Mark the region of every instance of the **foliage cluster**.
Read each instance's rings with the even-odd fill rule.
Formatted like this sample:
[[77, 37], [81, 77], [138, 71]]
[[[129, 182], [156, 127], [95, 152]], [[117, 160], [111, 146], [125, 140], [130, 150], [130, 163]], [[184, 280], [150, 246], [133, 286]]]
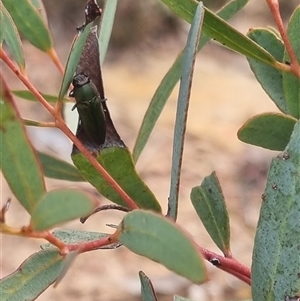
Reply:
[[[278, 28], [253, 28], [244, 36], [226, 22], [246, 5], [249, 0], [232, 0], [218, 12], [214, 13], [195, 0], [160, 0], [177, 15], [191, 24], [186, 46], [162, 80], [153, 97], [146, 112], [132, 154], [123, 142], [113, 124], [106, 101], [100, 67], [105, 57], [118, 0], [106, 1], [99, 31], [97, 26], [101, 12], [95, 1], [89, 0], [87, 4], [86, 20], [75, 37], [65, 69], [61, 64], [54, 49], [42, 2], [38, 0], [1, 0], [1, 13], [0, 58], [26, 87], [27, 91], [12, 91], [7, 84], [5, 74], [0, 73], [1, 87], [0, 167], [6, 180], [15, 196], [30, 216], [30, 223], [18, 229], [6, 224], [6, 214], [9, 208], [10, 199], [3, 207], [0, 213], [0, 229], [3, 234], [45, 239], [50, 244], [43, 245], [41, 250], [32, 255], [12, 274], [7, 276], [0, 281], [1, 300], [34, 300], [51, 284], [61, 281], [74, 259], [82, 253], [103, 248], [113, 249], [123, 245], [132, 251], [162, 264], [171, 270], [195, 283], [207, 281], [208, 275], [204, 264], [205, 260], [251, 285], [253, 301], [278, 300], [294, 301], [300, 299], [300, 257], [299, 248], [300, 226], [300, 66], [300, 7], [295, 8], [287, 27], [283, 26], [277, 1], [266, 0], [276, 22]], [[215, 171], [205, 177], [201, 185], [192, 188], [190, 196], [194, 208], [209, 234], [223, 255], [209, 251], [190, 238], [176, 223], [178, 209], [181, 162], [184, 145], [185, 130], [196, 55], [211, 38], [247, 58], [251, 69], [262, 87], [279, 109], [281, 113], [265, 113], [252, 117], [237, 131], [240, 141], [281, 152], [271, 163], [257, 227], [251, 269], [238, 262], [231, 253], [229, 218], [222, 190]], [[174, 135], [171, 181], [171, 185], [166, 216], [162, 214], [161, 206], [153, 193], [136, 172], [135, 165], [172, 91], [180, 79], [180, 85]], [[62, 85], [57, 97], [40, 93], [28, 77], [20, 34], [36, 47], [47, 54], [62, 74]], [[27, 137], [25, 126], [57, 127], [73, 142], [72, 165], [53, 157], [36, 151]], [[126, 213], [121, 223], [110, 233], [84, 232], [61, 229], [50, 231], [65, 222], [79, 218], [85, 219], [96, 212], [109, 209], [122, 210]], [[87, 181], [113, 204], [100, 207], [98, 200], [76, 189], [59, 189], [47, 191], [44, 177], [73, 181]], [[49, 123], [23, 119], [15, 104], [14, 95], [25, 99], [38, 101], [53, 117], [53, 122]], [[72, 100], [67, 96], [71, 83], [80, 119], [75, 136], [68, 128], [61, 113], [64, 102]], [[140, 272], [142, 300], [158, 300], [151, 281], [144, 273]], [[76, 82], [73, 75], [84, 74], [85, 84]], [[176, 295], [173, 300], [187, 300]], [[4, 42], [9, 52], [2, 47]]]

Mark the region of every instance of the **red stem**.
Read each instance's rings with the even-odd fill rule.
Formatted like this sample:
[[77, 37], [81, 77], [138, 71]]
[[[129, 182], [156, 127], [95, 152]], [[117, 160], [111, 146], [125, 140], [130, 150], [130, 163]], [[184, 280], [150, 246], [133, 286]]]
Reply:
[[62, 75], [64, 74], [64, 68], [60, 61], [56, 52], [54, 48], [51, 48], [48, 52], [48, 54], [51, 58], [53, 62], [56, 66]]
[[251, 285], [251, 278], [245, 276], [241, 274], [234, 270], [223, 268], [222, 266], [218, 266], [218, 268], [232, 275], [249, 285]]
[[118, 238], [120, 233], [120, 230], [117, 229], [114, 233], [107, 237], [97, 240], [89, 242], [86, 242], [78, 244], [72, 245], [68, 245], [68, 251], [80, 250], [78, 251], [82, 253], [85, 252], [95, 250], [101, 247], [106, 246], [110, 244], [118, 242]]
[[278, 0], [266, 0], [266, 1], [273, 16], [279, 31], [282, 39], [285, 45], [286, 50], [291, 60], [290, 65], [290, 69], [293, 74], [297, 77], [300, 78], [300, 68], [299, 63], [298, 61], [292, 45], [288, 37], [288, 35], [284, 25], [280, 14], [280, 10]]
[[235, 276], [241, 280], [249, 284], [251, 283], [251, 273], [250, 269], [239, 262], [233, 258], [228, 258], [224, 257], [206, 249], [199, 246], [198, 247], [198, 248], [204, 258], [210, 262], [212, 262], [214, 259], [219, 261], [219, 263], [215, 265], [217, 267]]

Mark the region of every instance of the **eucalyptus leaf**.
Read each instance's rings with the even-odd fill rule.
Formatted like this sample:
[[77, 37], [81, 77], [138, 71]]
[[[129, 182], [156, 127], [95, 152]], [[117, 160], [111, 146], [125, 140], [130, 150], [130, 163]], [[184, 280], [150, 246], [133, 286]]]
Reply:
[[177, 219], [179, 189], [182, 160], [187, 119], [192, 83], [195, 62], [197, 51], [197, 47], [199, 43], [202, 26], [204, 11], [202, 2], [199, 1], [189, 33], [186, 46], [183, 57], [183, 60], [180, 85], [178, 99], [174, 133], [173, 142], [172, 165], [170, 191], [168, 205], [168, 216], [175, 220]]
[[101, 24], [99, 36], [100, 60], [100, 64], [102, 65], [104, 61], [106, 54], [112, 30], [115, 17], [116, 10], [117, 8], [118, 0], [106, 0], [105, 3], [104, 12], [103, 12]]
[[[3, 4], [9, 12], [17, 27], [20, 32], [30, 43], [39, 49], [45, 52], [49, 52], [52, 48], [52, 40], [49, 31], [38, 12], [36, 10], [34, 6], [27, 0], [2, 0]], [[30, 22], [27, 21], [30, 20]]]
[[296, 120], [290, 116], [277, 113], [262, 113], [251, 118], [240, 128], [237, 135], [240, 140], [246, 143], [262, 147], [268, 149], [281, 151], [285, 148], [288, 143], [294, 127]]
[[[283, 75], [283, 85], [285, 98], [288, 104], [289, 110], [291, 115], [298, 119], [300, 118], [300, 79], [293, 74], [285, 72]], [[300, 34], [299, 36], [300, 28], [300, 6], [298, 6], [293, 13], [290, 19], [287, 30], [288, 36], [292, 46], [298, 62], [300, 62]], [[290, 63], [290, 59], [288, 54], [286, 50], [285, 51], [283, 60]]]
[[0, 2], [0, 9], [2, 21], [1, 24], [5, 24], [0, 31], [1, 33], [1, 43], [5, 41], [10, 52], [16, 62], [20, 68], [20, 69], [24, 70], [25, 68], [25, 62], [23, 50], [23, 46], [18, 32], [13, 20], [11, 16], [7, 10], [4, 6], [2, 2]]
[[[102, 149], [96, 156], [96, 159], [115, 180], [140, 208], [148, 209], [161, 212], [161, 207], [153, 193], [138, 175], [134, 166], [131, 154], [127, 148], [118, 146], [112, 147]], [[119, 195], [106, 181], [99, 173], [81, 153], [72, 153], [72, 159], [74, 164], [78, 169], [82, 176], [89, 182], [104, 196], [113, 202], [120, 205], [128, 206]]]
[[295, 126], [289, 143], [282, 154], [272, 160], [269, 172], [265, 191], [263, 195], [263, 200], [257, 229], [255, 239], [252, 266], [252, 291], [253, 301], [257, 301], [264, 300], [268, 301], [287, 300], [293, 300], [295, 296], [299, 296], [300, 278], [299, 279], [300, 261], [299, 245], [300, 229], [300, 191], [299, 187], [300, 179], [300, 121], [298, 121]]
[[231, 254], [230, 247], [230, 235], [229, 218], [227, 209], [221, 187], [215, 172], [214, 172], [209, 176], [205, 177], [203, 181], [200, 186], [194, 187], [191, 192], [191, 200], [194, 207], [196, 211], [207, 231], [213, 240], [226, 257]]
[[[282, 76], [283, 78], [283, 72], [273, 67], [266, 64], [253, 59], [248, 58], [249, 65], [255, 76], [262, 87], [279, 109], [285, 114], [289, 114], [289, 109], [287, 103], [285, 99], [283, 85]], [[269, 29], [259, 28], [254, 28], [246, 35], [260, 45], [265, 49], [271, 53], [278, 61], [282, 62], [284, 54], [284, 47], [283, 43], [279, 37], [274, 32]]]
[[174, 223], [167, 218], [148, 211], [138, 210], [134, 210], [126, 215], [118, 228], [119, 234], [119, 241], [130, 250], [138, 254], [160, 263], [169, 269], [182, 276], [196, 283], [204, 282], [207, 279], [205, 266], [199, 250], [190, 238]]
[[[109, 174], [133, 200], [139, 207], [161, 212], [160, 205], [152, 192], [139, 176], [134, 166], [131, 154], [117, 132], [111, 119], [109, 111], [106, 102], [101, 102], [105, 116], [104, 115], [106, 130], [105, 142], [100, 144], [91, 140], [85, 131], [85, 129], [80, 122], [76, 132], [77, 137], [89, 152], [93, 153], [97, 160]], [[95, 85], [101, 99], [105, 99], [105, 94], [103, 86], [101, 71], [101, 67], [99, 59], [99, 45], [96, 28], [92, 28], [88, 36], [81, 55], [78, 66], [76, 68], [76, 74], [84, 73]], [[74, 164], [85, 179], [91, 183], [101, 194], [109, 199], [113, 202], [127, 207], [128, 206], [115, 190], [107, 182], [102, 175], [98, 172], [78, 149], [74, 144], [71, 156]]]
[[85, 179], [83, 178], [75, 167], [67, 162], [49, 155], [41, 152], [38, 152], [38, 156], [40, 161], [42, 165], [42, 168], [46, 177], [51, 178], [70, 181], [85, 181]]
[[61, 102], [62, 100], [66, 94], [71, 83], [76, 69], [80, 59], [81, 54], [85, 44], [87, 38], [92, 27], [92, 23], [89, 23], [84, 29], [84, 30], [79, 32], [78, 34], [75, 38], [71, 47], [71, 48], [68, 59], [66, 64], [65, 71], [62, 82], [58, 98]]
[[[0, 6], [0, 24], [4, 24], [4, 17], [3, 13], [4, 7], [1, 1]], [[1, 30], [0, 33], [0, 45], [1, 47], [4, 39], [4, 30]]]
[[[25, 100], [32, 101], [37, 101], [37, 100], [35, 96], [31, 91], [27, 90], [13, 90], [12, 93], [16, 96]], [[40, 94], [49, 102], [53, 103], [57, 102], [58, 98], [57, 96], [47, 94], [43, 93]], [[65, 98], [62, 100], [65, 102], [70, 101], [69, 99]]]
[[42, 0], [29, 0], [36, 10], [38, 14], [39, 14], [46, 25], [47, 25], [47, 21], [48, 22], [46, 13], [45, 8], [43, 4]]
[[35, 253], [25, 260], [19, 268], [15, 272], [0, 280], [1, 301], [7, 301], [34, 300], [48, 287], [56, 280], [62, 269], [63, 265], [63, 258], [57, 249], [53, 250], [45, 250]]
[[175, 295], [173, 299], [173, 301], [193, 301], [193, 300], [186, 298], [184, 298], [180, 296]]
[[19, 117], [12, 99], [8, 99], [0, 94], [0, 121], [1, 125], [0, 130], [0, 139], [1, 143], [0, 152], [0, 167], [7, 182], [12, 192], [28, 212], [30, 214], [40, 198], [45, 192], [45, 185], [43, 175], [34, 150], [31, 145], [27, 136], [23, 125]]
[[[203, 26], [204, 33], [230, 49], [251, 58], [253, 58], [271, 65], [274, 66], [276, 65], [276, 61], [272, 55], [266, 51], [261, 47], [239, 32], [211, 11], [206, 8], [204, 17]], [[196, 10], [196, 7], [198, 2], [193, 0], [160, 0], [164, 3], [179, 16], [188, 22], [191, 23]]]
[[141, 284], [141, 293], [142, 301], [158, 301], [152, 284], [150, 279], [146, 276], [144, 272], [140, 271], [139, 274], [139, 276]]
[[31, 219], [30, 223], [33, 230], [40, 231], [47, 230], [53, 227], [71, 220], [84, 216], [91, 214], [97, 206], [96, 202], [87, 195], [77, 190], [63, 189], [58, 190], [53, 190], [45, 194], [39, 201], [32, 212]]

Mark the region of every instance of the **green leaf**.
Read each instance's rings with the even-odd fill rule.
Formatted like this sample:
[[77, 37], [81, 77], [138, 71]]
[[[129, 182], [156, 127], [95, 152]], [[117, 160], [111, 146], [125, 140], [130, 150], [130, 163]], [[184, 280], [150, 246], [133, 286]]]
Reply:
[[[31, 91], [25, 90], [13, 90], [12, 93], [16, 96], [23, 99], [31, 101], [37, 101], [36, 97], [35, 96]], [[48, 102], [53, 103], [57, 102], [58, 98], [59, 97], [47, 94], [41, 93], [41, 94]], [[69, 102], [71, 101], [67, 98], [64, 98], [63, 101], [65, 102]]]
[[175, 124], [173, 143], [172, 163], [171, 178], [170, 191], [168, 203], [168, 216], [175, 220], [177, 219], [179, 187], [184, 143], [188, 110], [193, 76], [195, 62], [197, 51], [197, 46], [199, 43], [204, 13], [202, 2], [199, 2], [189, 33], [186, 47], [184, 52], [179, 93], [178, 98], [177, 110]]
[[39, 121], [30, 120], [26, 119], [22, 119], [23, 123], [27, 126], [32, 126], [41, 127], [45, 127], [44, 123]]
[[[206, 8], [205, 13], [203, 24], [203, 29], [205, 34], [216, 40], [223, 45], [235, 51], [248, 57], [253, 58], [271, 65], [274, 66], [276, 65], [276, 61], [273, 56], [266, 51], [248, 38], [239, 32], [227, 23], [212, 12]], [[197, 4], [198, 2], [194, 0], [160, 0], [165, 4], [178, 15], [190, 23], [195, 13]]]
[[26, 260], [23, 263], [15, 272], [1, 280], [0, 283], [1, 301], [35, 300], [42, 292], [54, 282], [60, 273], [63, 265], [63, 258], [57, 249], [56, 250], [52, 250], [40, 251], [32, 255]]
[[79, 250], [77, 250], [69, 252], [65, 255], [62, 269], [55, 282], [54, 287], [55, 287], [60, 283], [67, 273], [68, 271], [75, 261], [80, 252]]
[[[4, 18], [3, 11], [4, 7], [1, 1], [0, 4], [0, 20], [1, 28], [4, 28]], [[4, 39], [4, 30], [0, 30], [0, 45], [1, 47]]]
[[200, 283], [206, 281], [206, 272], [204, 263], [200, 253], [191, 239], [183, 232], [179, 229], [177, 225], [168, 219], [154, 213], [148, 211], [136, 210], [125, 216], [119, 227], [119, 241], [129, 249], [138, 254], [160, 263], [169, 269], [182, 276], [196, 283]]
[[32, 212], [31, 221], [31, 225], [33, 229], [37, 231], [41, 231], [49, 229], [55, 226], [74, 219], [91, 214], [94, 210], [97, 204], [87, 195], [77, 190], [73, 190], [62, 189], [51, 191], [45, 194], [39, 201]]
[[30, 0], [31, 3], [34, 7], [37, 12], [41, 17], [42, 19], [45, 23], [47, 26], [47, 17], [44, 5], [43, 4], [42, 0]]
[[184, 298], [180, 296], [175, 295], [173, 301], [193, 301], [193, 300], [185, 298]]
[[141, 271], [139, 272], [139, 276], [141, 284], [141, 291], [142, 301], [158, 301], [152, 284], [150, 279]]
[[25, 130], [20, 120], [17, 112], [11, 99], [7, 99], [0, 95], [0, 125], [0, 139], [1, 143], [0, 152], [0, 167], [7, 182], [15, 196], [30, 214], [40, 197], [44, 194], [45, 190], [44, 178], [35, 153], [26, 135]]
[[8, 10], [18, 29], [30, 43], [42, 51], [49, 52], [52, 48], [52, 42], [50, 34], [41, 17], [32, 4], [27, 0], [2, 0], [3, 3], [7, 10]]
[[295, 124], [296, 120], [290, 116], [277, 113], [264, 113], [255, 116], [249, 119], [239, 130], [237, 135], [240, 140], [246, 143], [262, 147], [267, 149], [280, 151], [284, 149], [288, 143]]
[[3, 39], [5, 41], [10, 52], [16, 62], [20, 68], [20, 69], [24, 70], [25, 68], [25, 62], [22, 43], [19, 34], [15, 25], [11, 17], [11, 16], [4, 6], [2, 2], [0, 2], [0, 8], [2, 20], [1, 19], [2, 29], [0, 30], [1, 34], [1, 43]]
[[65, 72], [63, 77], [61, 86], [58, 98], [59, 98], [60, 102], [63, 99], [66, 94], [71, 83], [77, 66], [79, 62], [86, 40], [91, 29], [93, 23], [89, 23], [84, 29], [83, 31], [80, 31], [73, 41], [65, 69]]
[[[134, 201], [140, 208], [148, 209], [161, 212], [161, 208], [153, 193], [137, 174], [130, 152], [126, 147], [108, 147], [110, 148], [105, 148], [97, 155], [96, 159]], [[90, 163], [81, 153], [72, 154], [72, 159], [74, 164], [85, 179], [89, 182], [104, 196], [113, 202], [127, 207], [127, 205], [123, 200]]]
[[104, 61], [106, 54], [112, 30], [115, 17], [115, 13], [117, 8], [118, 0], [108, 0], [110, 1], [105, 1], [104, 14], [103, 12], [102, 18], [99, 36], [100, 59], [100, 64], [102, 65]]
[[42, 165], [42, 168], [46, 177], [51, 178], [70, 181], [85, 181], [85, 179], [83, 178], [75, 167], [67, 162], [41, 152], [38, 152], [38, 156], [40, 161]]
[[[290, 73], [284, 72], [283, 75], [283, 86], [285, 98], [288, 104], [289, 110], [291, 115], [298, 119], [300, 118], [300, 79], [294, 75]], [[287, 30], [289, 39], [291, 43], [299, 63], [300, 61], [300, 34], [299, 36], [300, 28], [300, 5], [295, 10], [289, 22]], [[286, 50], [285, 51], [283, 61], [291, 62], [289, 57]]]
[[230, 232], [229, 219], [226, 205], [220, 184], [216, 175], [214, 171], [210, 176], [205, 177], [203, 181], [200, 186], [194, 187], [191, 192], [191, 200], [194, 207], [196, 211], [207, 231], [215, 243], [222, 252], [227, 256], [231, 253], [230, 250]]
[[[284, 113], [289, 114], [289, 109], [284, 95], [283, 84], [282, 80], [283, 72], [273, 67], [266, 64], [253, 59], [248, 58], [249, 65], [255, 76], [262, 87], [269, 96], [280, 110]], [[253, 40], [273, 55], [278, 61], [282, 62], [284, 53], [284, 46], [282, 42], [278, 36], [274, 32], [269, 29], [259, 28], [254, 28], [246, 35]]]
[[[134, 162], [137, 162], [138, 159], [147, 142], [154, 127], [165, 105], [175, 86], [179, 80], [181, 75], [182, 62], [183, 58], [183, 51], [182, 51], [161, 82], [154, 95], [145, 114], [142, 124], [139, 131], [133, 151]], [[218, 12], [218, 15], [225, 20], [229, 19], [237, 13], [249, 0], [236, 0], [230, 2]], [[210, 39], [209, 37], [202, 33], [198, 47], [198, 52], [203, 48]]]
[[272, 160], [271, 166], [268, 175], [268, 179], [263, 199], [255, 240], [252, 267], [252, 291], [253, 301], [264, 301], [291, 300], [299, 298], [300, 276], [299, 278], [300, 264], [299, 242], [300, 232], [300, 185], [300, 122], [298, 121], [295, 127], [289, 143], [282, 155]]

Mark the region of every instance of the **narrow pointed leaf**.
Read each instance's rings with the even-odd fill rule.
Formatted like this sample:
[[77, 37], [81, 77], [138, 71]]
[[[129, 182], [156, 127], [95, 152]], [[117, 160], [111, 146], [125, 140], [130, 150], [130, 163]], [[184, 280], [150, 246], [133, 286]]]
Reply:
[[1, 279], [0, 283], [1, 301], [35, 300], [42, 292], [54, 282], [60, 273], [63, 265], [63, 258], [57, 249], [55, 250], [50, 250], [40, 251], [32, 255], [26, 260], [23, 263], [15, 272], [5, 278]]
[[173, 301], [195, 301], [190, 299], [184, 298], [180, 296], [175, 295]]
[[[3, 11], [4, 7], [1, 1], [0, 6], [0, 22], [1, 28], [4, 28], [4, 17], [3, 13], [4, 13]], [[0, 30], [0, 45], [2, 48], [2, 44], [4, 39], [4, 30]]]
[[[91, 141], [85, 131], [86, 129], [79, 123], [76, 134], [77, 137], [90, 152], [94, 155], [97, 160], [110, 175], [135, 202], [140, 207], [154, 210], [160, 212], [161, 208], [153, 193], [142, 180], [137, 173], [130, 152], [118, 134], [111, 119], [109, 110], [105, 101], [101, 103], [103, 108], [106, 130], [104, 142], [99, 144], [97, 141]], [[99, 56], [99, 45], [96, 28], [93, 28], [88, 37], [80, 58], [79, 64], [76, 69], [76, 74], [83, 72], [95, 85], [101, 99], [105, 99], [105, 94], [103, 86]], [[95, 186], [100, 193], [117, 204], [128, 206], [119, 195], [80, 152], [75, 145], [73, 145], [72, 158], [74, 164], [85, 179]]]
[[46, 230], [63, 223], [77, 218], [91, 214], [97, 206], [96, 202], [92, 200], [89, 196], [77, 190], [72, 190], [62, 189], [60, 190], [54, 190], [47, 193], [41, 198], [37, 204], [32, 212], [31, 221], [31, 225], [33, 229], [37, 231], [41, 231]]
[[148, 211], [136, 210], [125, 216], [119, 227], [119, 241], [129, 249], [138, 254], [160, 263], [169, 269], [193, 282], [198, 283], [205, 281], [207, 277], [204, 263], [200, 253], [196, 246], [188, 236], [178, 228], [176, 224], [164, 217]]
[[100, 59], [100, 63], [102, 66], [106, 55], [106, 54], [112, 30], [115, 17], [115, 13], [117, 8], [118, 0], [110, 0], [105, 2], [104, 12], [102, 16], [102, 18], [99, 37]]
[[251, 118], [239, 129], [238, 134], [238, 138], [242, 141], [246, 143], [262, 147], [268, 149], [281, 151], [285, 148], [288, 143], [295, 124], [297, 120], [290, 116], [277, 113], [264, 113], [255, 116]]
[[215, 243], [224, 254], [226, 256], [230, 254], [230, 234], [229, 219], [226, 205], [220, 184], [216, 175], [214, 171], [210, 176], [205, 177], [201, 185], [193, 188], [191, 192], [191, 200], [194, 207], [196, 211], [207, 231]]
[[175, 220], [177, 219], [179, 187], [184, 143], [189, 103], [194, 69], [195, 59], [196, 61], [197, 46], [199, 43], [203, 19], [204, 13], [202, 2], [199, 2], [189, 33], [186, 47], [184, 52], [181, 76], [181, 80], [179, 92], [175, 125], [173, 143], [172, 165], [171, 178], [170, 191], [168, 205], [168, 216]]
[[17, 27], [20, 32], [30, 43], [42, 51], [47, 52], [52, 49], [52, 42], [50, 34], [41, 17], [29, 0], [2, 0], [3, 4], [9, 12]]
[[[183, 50], [164, 77], [156, 91], [152, 99], [146, 112], [141, 126], [136, 141], [133, 151], [134, 162], [137, 162], [138, 159], [147, 142], [154, 127], [165, 105], [175, 86], [179, 80], [181, 75], [181, 70], [183, 55]], [[243, 8], [248, 1], [249, 0], [235, 0], [230, 2], [219, 11], [217, 15], [225, 20], [229, 19], [236, 14], [239, 10]], [[210, 39], [210, 38], [202, 32], [198, 48], [198, 52], [203, 48]]]
[[89, 23], [84, 29], [84, 30], [78, 33], [73, 42], [67, 62], [59, 94], [59, 100], [62, 101], [62, 100], [66, 94], [71, 83], [77, 66], [79, 62], [82, 51], [89, 33], [92, 27], [92, 23]]
[[56, 279], [54, 286], [55, 287], [61, 282], [69, 270], [72, 265], [75, 261], [75, 260], [80, 253], [79, 250], [75, 250], [75, 251], [68, 252], [64, 257], [63, 265], [60, 273]]
[[[273, 67], [266, 64], [253, 59], [248, 58], [249, 65], [255, 76], [262, 87], [279, 109], [284, 113], [289, 114], [289, 109], [284, 95], [283, 84], [282, 80], [283, 72]], [[278, 36], [273, 32], [269, 29], [259, 28], [254, 28], [246, 35], [260, 45], [269, 52], [275, 57], [277, 61], [282, 62], [284, 53], [284, 46], [282, 42]]]
[[[16, 96], [23, 99], [31, 101], [37, 101], [36, 97], [33, 94], [33, 93], [27, 90], [13, 90], [12, 93]], [[58, 99], [58, 97], [57, 96], [41, 93], [41, 94], [48, 102], [55, 103]], [[66, 102], [71, 100], [65, 98], [62, 100]]]
[[[22, 119], [23, 123], [27, 126], [43, 127], [45, 127], [45, 123], [43, 122], [37, 121], [26, 119]], [[52, 126], [54, 126], [54, 123], [52, 123]]]
[[47, 21], [48, 22], [46, 13], [45, 8], [43, 4], [42, 0], [30, 0], [31, 3], [34, 7], [37, 12], [41, 17], [45, 24], [47, 25]]
[[139, 276], [141, 284], [141, 293], [142, 301], [158, 301], [152, 284], [150, 279], [141, 271], [139, 272]]
[[0, 139], [1, 143], [0, 152], [0, 167], [7, 182], [15, 196], [30, 214], [38, 201], [45, 191], [45, 187], [43, 175], [35, 153], [29, 141], [24, 128], [13, 103], [11, 99], [6, 98], [2, 95], [0, 95], [0, 121], [1, 125], [0, 130]]
[[44, 174], [46, 177], [51, 178], [70, 181], [85, 181], [85, 179], [83, 178], [75, 167], [67, 162], [41, 152], [38, 152], [38, 156], [41, 163]]
[[25, 62], [22, 43], [18, 32], [13, 20], [11, 16], [4, 6], [2, 2], [0, 2], [0, 8], [2, 19], [1, 28], [0, 33], [1, 31], [2, 40], [4, 40], [11, 54], [16, 62], [20, 68], [20, 69], [24, 70], [25, 68]]
[[[216, 40], [223, 45], [233, 50], [248, 57], [253, 58], [266, 63], [274, 66], [276, 65], [276, 61], [273, 56], [266, 51], [248, 38], [239, 32], [212, 12], [206, 8], [205, 13], [203, 24], [203, 29], [205, 34]], [[160, 0], [165, 4], [178, 15], [190, 23], [195, 13], [197, 4], [199, 2], [192, 0]]]
[[252, 291], [253, 301], [260, 301], [295, 300], [299, 297], [300, 277], [299, 279], [300, 263], [299, 243], [300, 231], [300, 220], [299, 216], [300, 210], [300, 120], [295, 127], [289, 143], [281, 156], [273, 159], [271, 165], [268, 175], [268, 179], [265, 190], [257, 229], [255, 239], [252, 266]]
[[[111, 147], [109, 148], [104, 148], [97, 156], [97, 160], [125, 191], [135, 202], [140, 208], [149, 209], [156, 211], [161, 212], [161, 208], [157, 200], [152, 192], [142, 180], [137, 173], [129, 150], [125, 147]], [[109, 184], [104, 179], [81, 153], [72, 154], [72, 159], [74, 164], [85, 179], [89, 182], [104, 196], [113, 202], [127, 207], [127, 205]]]
[[[290, 73], [284, 72], [283, 75], [283, 85], [285, 98], [288, 104], [289, 110], [291, 115], [298, 119], [300, 118], [300, 79], [294, 75]], [[289, 39], [293, 47], [295, 53], [299, 63], [300, 61], [300, 34], [299, 36], [300, 28], [300, 5], [295, 10], [289, 22], [287, 30]], [[283, 60], [289, 62], [290, 62], [290, 59], [286, 51], [285, 51]]]

